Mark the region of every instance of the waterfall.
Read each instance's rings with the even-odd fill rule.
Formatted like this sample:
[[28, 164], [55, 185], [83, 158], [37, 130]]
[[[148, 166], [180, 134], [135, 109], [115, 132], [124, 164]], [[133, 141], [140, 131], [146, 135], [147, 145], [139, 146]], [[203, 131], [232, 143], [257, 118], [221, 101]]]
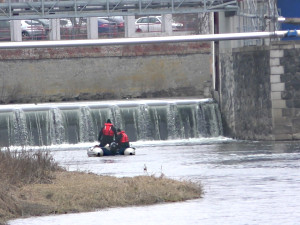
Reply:
[[212, 99], [194, 99], [190, 100], [145, 100], [123, 101], [99, 102], [58, 103], [52, 104], [4, 105], [0, 106], [0, 146], [44, 146], [64, 144], [73, 144], [97, 141], [99, 131], [108, 118], [112, 121], [115, 127], [123, 129], [128, 134], [130, 141], [145, 140], [164, 140], [181, 139], [222, 136], [223, 133], [221, 117], [218, 106]]
[[50, 131], [48, 135], [48, 140], [51, 140], [51, 144], [55, 145], [64, 143], [65, 137], [65, 129], [63, 121], [63, 117], [61, 111], [57, 108], [52, 108], [54, 109], [50, 109], [49, 114], [50, 114], [49, 121], [49, 127]]

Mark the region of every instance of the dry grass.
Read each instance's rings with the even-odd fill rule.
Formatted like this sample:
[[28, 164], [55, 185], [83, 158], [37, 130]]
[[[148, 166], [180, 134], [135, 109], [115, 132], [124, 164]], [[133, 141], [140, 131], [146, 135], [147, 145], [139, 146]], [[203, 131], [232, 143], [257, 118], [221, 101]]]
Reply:
[[40, 182], [44, 183], [46, 182], [50, 182], [52, 178], [51, 176], [51, 172], [61, 169], [54, 161], [52, 157], [48, 151], [13, 151], [12, 152], [8, 150], [9, 151], [0, 151], [0, 177], [1, 181], [6, 181], [11, 184], [15, 185], [22, 184], [27, 184], [31, 183]]
[[[17, 165], [10, 165], [5, 161], [6, 168], [3, 164], [4, 154], [13, 154], [9, 153], [0, 152], [0, 167], [1, 171], [0, 198], [0, 225], [9, 219], [21, 217], [45, 215], [49, 214], [92, 211], [96, 209], [111, 207], [141, 205], [146, 205], [158, 203], [182, 201], [201, 197], [202, 193], [202, 189], [200, 185], [184, 181], [177, 181], [163, 177], [145, 176], [141, 176], [130, 178], [119, 178], [108, 176], [102, 176], [78, 172], [67, 172], [58, 167], [53, 161], [52, 157], [47, 153], [39, 153], [38, 158], [34, 155], [38, 153], [31, 154], [33, 158], [27, 157], [28, 155], [24, 153], [23, 157], [15, 155], [10, 161]], [[28, 160], [32, 162], [29, 165]], [[5, 157], [10, 158], [6, 155]]]

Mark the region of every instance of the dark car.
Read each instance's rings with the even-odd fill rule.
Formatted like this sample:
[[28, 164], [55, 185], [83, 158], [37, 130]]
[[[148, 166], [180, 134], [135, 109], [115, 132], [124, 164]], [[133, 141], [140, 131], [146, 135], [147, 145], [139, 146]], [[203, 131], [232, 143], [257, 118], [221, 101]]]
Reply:
[[123, 16], [114, 16], [110, 17], [101, 17], [99, 18], [107, 20], [111, 22], [115, 22], [117, 26], [118, 30], [118, 32], [124, 32], [125, 30], [124, 26], [125, 22], [124, 21]]
[[99, 18], [98, 19], [98, 31], [99, 35], [108, 36], [114, 36], [116, 35], [118, 30], [117, 28], [117, 24], [114, 22], [109, 21], [105, 19]]

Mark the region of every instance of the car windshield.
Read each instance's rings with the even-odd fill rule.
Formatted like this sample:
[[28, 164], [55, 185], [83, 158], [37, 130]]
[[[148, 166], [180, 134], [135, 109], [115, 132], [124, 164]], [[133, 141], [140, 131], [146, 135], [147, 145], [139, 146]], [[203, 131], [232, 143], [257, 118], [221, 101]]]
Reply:
[[64, 26], [68, 26], [72, 25], [72, 22], [70, 20], [64, 19], [60, 19], [60, 25]]
[[103, 23], [110, 23], [108, 20], [100, 18], [98, 18], [98, 22]]
[[116, 17], [111, 17], [111, 19], [117, 22], [124, 22], [124, 19], [122, 17], [114, 16]]
[[150, 18], [149, 19], [149, 23], [160, 23], [159, 19], [158, 19], [154, 17]]
[[50, 21], [47, 19], [39, 19], [40, 22], [46, 25], [49, 25]]
[[146, 18], [141, 18], [136, 22], [139, 23], [148, 23], [148, 19]]
[[42, 25], [39, 21], [33, 20], [26, 20], [25, 23], [29, 25], [37, 26], [38, 25]]

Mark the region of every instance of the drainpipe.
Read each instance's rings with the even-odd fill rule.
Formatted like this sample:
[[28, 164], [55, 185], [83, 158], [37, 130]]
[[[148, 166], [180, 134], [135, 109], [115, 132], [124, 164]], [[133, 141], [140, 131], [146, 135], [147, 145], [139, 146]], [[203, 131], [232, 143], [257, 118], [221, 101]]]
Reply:
[[59, 47], [82, 46], [93, 46], [98, 45], [102, 46], [115, 45], [145, 44], [160, 43], [169, 43], [188, 42], [211, 41], [241, 40], [244, 39], [257, 39], [272, 38], [295, 37], [300, 37], [300, 30], [295, 30], [291, 31], [290, 30], [286, 31], [260, 32], [236, 33], [218, 34], [198, 35], [176, 36], [155, 37], [133, 38], [125, 38], [107, 39], [85, 40], [72, 40], [50, 41], [38, 41], [16, 42], [0, 42], [0, 49], [9, 48], [16, 48], [49, 47]]
[[279, 17], [278, 20], [278, 22], [285, 23], [285, 24], [289, 24], [300, 25], [300, 18], [289, 18]]

